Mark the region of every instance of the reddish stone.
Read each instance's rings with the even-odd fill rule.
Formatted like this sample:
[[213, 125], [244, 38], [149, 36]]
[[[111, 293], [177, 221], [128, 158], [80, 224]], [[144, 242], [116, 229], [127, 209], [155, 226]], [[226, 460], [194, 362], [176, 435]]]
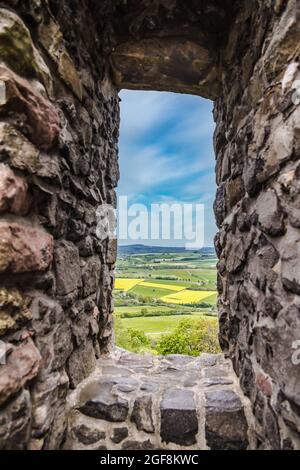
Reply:
[[27, 192], [28, 187], [26, 181], [22, 178], [17, 176], [8, 166], [4, 164], [0, 164], [0, 212], [5, 212], [5, 211], [13, 213], [17, 215], [24, 215], [28, 212], [29, 206], [29, 200]]
[[272, 396], [272, 386], [269, 380], [263, 373], [259, 372], [256, 376], [256, 383], [262, 392], [265, 396], [270, 397]]
[[30, 338], [26, 342], [22, 342], [20, 346], [13, 348], [13, 351], [8, 355], [6, 364], [0, 367], [0, 406], [8, 399], [19, 391], [26, 383], [34, 378], [38, 373], [41, 361], [41, 355]]
[[53, 255], [53, 237], [47, 233], [40, 229], [35, 228], [6, 220], [0, 221], [0, 272], [7, 272], [17, 273], [46, 270], [52, 261]]
[[5, 66], [0, 66], [0, 80], [6, 85], [6, 103], [0, 107], [5, 113], [11, 111], [25, 115], [27, 119], [26, 126], [26, 130], [29, 135], [30, 140], [40, 148], [46, 150], [52, 147], [57, 140], [60, 128], [59, 126], [60, 122], [58, 113], [52, 104], [47, 100], [37, 91], [36, 91], [28, 81], [21, 78]]

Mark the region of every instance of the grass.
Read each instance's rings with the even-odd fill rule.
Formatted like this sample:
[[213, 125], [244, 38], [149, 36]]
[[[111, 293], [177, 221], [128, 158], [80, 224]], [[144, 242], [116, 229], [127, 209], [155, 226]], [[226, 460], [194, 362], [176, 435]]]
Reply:
[[141, 284], [137, 284], [134, 288], [130, 290], [130, 293], [134, 293], [136, 295], [141, 297], [154, 298], [160, 298], [166, 295], [173, 293], [175, 291], [168, 289], [166, 289], [158, 287], [150, 287], [144, 286]]
[[157, 317], [148, 317], [140, 319], [122, 319], [123, 324], [126, 328], [133, 329], [142, 329], [146, 335], [154, 335], [158, 336], [162, 333], [170, 332], [179, 322], [182, 318], [187, 318], [190, 316], [184, 315], [186, 316], [175, 317], [177, 316], [171, 317], [167, 316]]
[[[170, 316], [148, 317], [143, 317], [126, 319], [122, 319], [122, 324], [125, 328], [132, 329], [136, 329], [144, 331], [146, 335], [154, 339], [158, 338], [161, 334], [166, 333], [173, 331], [180, 321], [184, 319], [189, 319], [192, 317], [189, 315], [182, 315], [178, 316]], [[195, 314], [194, 317], [195, 318], [203, 316], [202, 314]]]

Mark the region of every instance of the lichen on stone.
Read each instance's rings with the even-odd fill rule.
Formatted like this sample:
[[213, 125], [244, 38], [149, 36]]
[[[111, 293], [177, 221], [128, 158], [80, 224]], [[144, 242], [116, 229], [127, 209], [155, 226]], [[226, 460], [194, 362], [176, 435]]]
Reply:
[[50, 73], [47, 66], [42, 57], [33, 44], [30, 32], [21, 19], [17, 15], [10, 11], [2, 8], [0, 11], [0, 56], [2, 61], [3, 61], [17, 73], [30, 78], [36, 78], [40, 79], [50, 95], [52, 92], [52, 81]]
[[25, 296], [17, 289], [0, 288], [0, 336], [2, 336], [9, 332], [17, 330], [21, 326], [30, 321], [32, 317], [32, 313], [29, 309], [29, 305], [30, 301], [29, 297]]

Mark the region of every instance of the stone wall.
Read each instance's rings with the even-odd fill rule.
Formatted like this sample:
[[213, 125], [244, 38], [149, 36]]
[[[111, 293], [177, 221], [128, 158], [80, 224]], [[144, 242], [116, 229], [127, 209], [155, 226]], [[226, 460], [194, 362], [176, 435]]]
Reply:
[[112, 291], [116, 244], [105, 236], [96, 237], [96, 209], [106, 203], [116, 205], [115, 189], [118, 179], [117, 146], [119, 127], [118, 88], [167, 90], [192, 93], [214, 99], [217, 126], [215, 134], [216, 168], [218, 189], [214, 211], [220, 230], [216, 238], [216, 249], [220, 259], [218, 280], [221, 346], [232, 362], [244, 392], [250, 399], [256, 420], [255, 430], [259, 449], [300, 448], [300, 376], [299, 372], [300, 308], [300, 221], [299, 190], [300, 114], [299, 97], [295, 89], [299, 83], [300, 6], [298, 0], [250, 0], [246, 2], [223, 0], [115, 0], [31, 0], [0, 1], [0, 329], [1, 351], [5, 345], [7, 363], [0, 366], [0, 449], [57, 449], [65, 442], [67, 422], [66, 396], [95, 369], [97, 358], [109, 351], [112, 343]]
[[300, 426], [300, 367], [299, 363], [300, 327], [300, 195], [300, 114], [299, 97], [295, 91], [300, 75], [300, 1], [247, 1], [231, 30], [228, 43], [222, 55], [222, 93], [215, 105], [215, 117], [217, 124], [214, 140], [217, 159], [216, 170], [218, 189], [214, 210], [220, 230], [214, 242], [220, 259], [218, 280], [221, 346], [231, 358], [244, 392], [251, 400], [256, 420], [258, 447], [264, 449], [288, 449], [299, 448]]
[[92, 14], [85, 2], [53, 1], [13, 1], [1, 2], [0, 17], [0, 228], [0, 338], [7, 351], [7, 364], [0, 366], [0, 449], [53, 449], [59, 447], [64, 437], [66, 426], [65, 401], [69, 387], [73, 388], [94, 369], [97, 358], [109, 349], [112, 332], [112, 301], [113, 269], [116, 253], [115, 243], [96, 236], [96, 208], [103, 203], [115, 204], [115, 189], [118, 179], [117, 146], [119, 119], [119, 102], [117, 92], [109, 80], [104, 59], [103, 39], [96, 29]]

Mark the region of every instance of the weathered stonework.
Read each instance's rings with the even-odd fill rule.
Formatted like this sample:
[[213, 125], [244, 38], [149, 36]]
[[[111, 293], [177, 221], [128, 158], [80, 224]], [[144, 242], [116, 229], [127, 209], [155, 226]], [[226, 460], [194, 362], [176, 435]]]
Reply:
[[[275, 1], [189, 0], [72, 1], [30, 2], [2, 0], [0, 13], [0, 339], [6, 346], [8, 363], [0, 368], [0, 449], [55, 449], [60, 447], [138, 449], [167, 448], [246, 448], [275, 449], [300, 448], [299, 344], [300, 278], [299, 268], [300, 248], [300, 107], [299, 100], [300, 8], [298, 0]], [[219, 230], [214, 244], [219, 258], [218, 275], [220, 342], [226, 356], [231, 359], [245, 395], [250, 399], [255, 419], [250, 437], [244, 415], [245, 399], [223, 358], [196, 359], [198, 379], [193, 372], [184, 384], [177, 380], [189, 366], [190, 358], [168, 360], [167, 370], [163, 359], [126, 356], [97, 360], [113, 348], [112, 293], [117, 242], [96, 235], [96, 209], [104, 203], [116, 205], [115, 188], [118, 182], [119, 88], [135, 89], [166, 90], [196, 94], [215, 100], [214, 114], [217, 125], [214, 138], [218, 190], [214, 207]], [[96, 369], [97, 385], [75, 409], [66, 406], [69, 389], [75, 389], [73, 397], [92, 380], [84, 381]], [[176, 376], [176, 384], [166, 391], [169, 375]], [[151, 368], [151, 381], [140, 375]], [[99, 390], [99, 380], [107, 381], [105, 388]], [[117, 388], [117, 402], [110, 391]], [[158, 396], [162, 407], [154, 402]], [[181, 419], [178, 429], [173, 424]]]
[[[299, 76], [300, 12], [299, 1], [283, 2], [247, 1], [247, 7], [242, 8], [230, 32], [228, 44], [222, 55], [223, 68], [222, 91], [215, 104], [215, 117], [217, 124], [215, 135], [218, 183], [224, 192], [215, 206], [216, 214], [220, 229], [216, 242], [219, 258], [219, 307], [221, 323], [221, 344], [229, 356], [240, 379], [243, 390], [252, 402], [257, 427], [258, 449], [283, 449], [288, 441], [291, 448], [299, 449], [300, 364], [292, 359], [300, 337], [299, 294], [299, 231], [297, 205], [299, 190], [298, 170], [300, 135], [300, 113], [299, 100], [295, 100], [295, 82]], [[240, 183], [234, 186], [238, 178]], [[234, 187], [234, 198], [231, 194]]]
[[204, 354], [197, 358], [175, 355], [163, 357], [140, 356], [117, 349], [114, 355], [99, 360], [96, 369], [68, 398], [68, 429], [65, 449], [79, 450], [86, 449], [95, 450], [101, 448], [120, 450], [183, 449], [218, 449], [246, 450], [253, 447], [251, 422], [248, 422], [250, 406], [248, 400], [243, 397], [231, 365], [222, 355], [212, 355]]
[[[64, 440], [67, 426], [66, 401], [68, 390], [75, 387], [94, 370], [97, 358], [111, 348], [112, 326], [112, 303], [111, 296], [116, 246], [106, 239], [100, 240], [96, 234], [96, 208], [103, 203], [113, 203], [116, 199], [114, 189], [118, 181], [117, 148], [119, 116], [118, 90], [110, 83], [104, 51], [103, 33], [97, 27], [89, 3], [84, 1], [75, 11], [84, 21], [84, 26], [75, 27], [74, 15], [69, 2], [38, 2], [3, 1], [0, 10], [0, 85], [1, 89], [0, 128], [0, 339], [6, 346], [7, 365], [0, 365], [0, 449], [58, 449]], [[84, 436], [84, 429], [77, 434]], [[88, 435], [85, 440], [94, 438]]]

